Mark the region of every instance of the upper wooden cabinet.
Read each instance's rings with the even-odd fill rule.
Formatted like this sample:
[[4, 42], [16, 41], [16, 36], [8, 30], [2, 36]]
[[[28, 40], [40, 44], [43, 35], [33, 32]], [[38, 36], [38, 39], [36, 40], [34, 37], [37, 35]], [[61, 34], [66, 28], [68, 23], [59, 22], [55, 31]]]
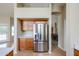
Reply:
[[38, 23], [47, 23], [48, 22], [48, 18], [21, 18], [19, 19], [21, 23], [21, 30], [24, 31], [33, 31], [33, 24]]
[[33, 21], [23, 21], [23, 26], [22, 30], [32, 31], [33, 29]]
[[35, 22], [31, 21], [25, 21], [21, 20], [21, 30], [24, 31], [32, 31], [33, 29], [33, 23]]

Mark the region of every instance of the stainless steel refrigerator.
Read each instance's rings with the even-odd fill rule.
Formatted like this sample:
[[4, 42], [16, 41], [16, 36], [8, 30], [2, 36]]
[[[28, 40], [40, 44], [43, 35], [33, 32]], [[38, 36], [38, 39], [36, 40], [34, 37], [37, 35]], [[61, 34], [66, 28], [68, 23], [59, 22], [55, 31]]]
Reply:
[[48, 25], [44, 23], [38, 23], [33, 25], [34, 37], [34, 51], [39, 52], [44, 52], [48, 51]]

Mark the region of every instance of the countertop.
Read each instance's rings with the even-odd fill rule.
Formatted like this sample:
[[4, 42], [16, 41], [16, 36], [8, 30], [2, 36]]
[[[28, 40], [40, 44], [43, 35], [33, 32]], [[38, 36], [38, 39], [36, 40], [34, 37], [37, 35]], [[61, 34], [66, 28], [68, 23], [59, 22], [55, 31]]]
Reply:
[[0, 41], [0, 45], [6, 44], [10, 44], [6, 47], [0, 47], [0, 56], [5, 56], [13, 50], [14, 50], [13, 41], [9, 41], [5, 40], [7, 41]]
[[9, 53], [14, 49], [13, 45], [12, 47], [2, 48], [0, 48], [0, 56], [5, 56]]
[[18, 36], [18, 38], [33, 38], [33, 36], [31, 35], [22, 35]]
[[5, 44], [3, 43], [11, 42], [7, 40], [2, 40], [1, 39], [0, 44]]
[[31, 31], [28, 31], [24, 32], [20, 34], [18, 34], [18, 38], [33, 38], [33, 32]]

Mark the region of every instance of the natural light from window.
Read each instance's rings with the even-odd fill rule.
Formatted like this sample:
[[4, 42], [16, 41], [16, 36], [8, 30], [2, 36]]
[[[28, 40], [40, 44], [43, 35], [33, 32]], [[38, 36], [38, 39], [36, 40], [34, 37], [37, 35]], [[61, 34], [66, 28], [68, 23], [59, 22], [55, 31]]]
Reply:
[[[8, 30], [8, 26], [6, 25], [0, 25], [0, 42], [6, 41], [8, 38], [7, 39]], [[4, 44], [0, 44], [0, 48], [5, 47], [7, 47], [7, 43], [2, 43]]]

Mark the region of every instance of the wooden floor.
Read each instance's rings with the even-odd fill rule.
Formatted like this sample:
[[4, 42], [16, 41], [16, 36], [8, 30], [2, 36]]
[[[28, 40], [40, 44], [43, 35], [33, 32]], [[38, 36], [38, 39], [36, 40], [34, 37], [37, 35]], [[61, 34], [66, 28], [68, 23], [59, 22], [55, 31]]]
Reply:
[[[19, 52], [15, 55], [13, 56], [66, 56], [66, 53], [62, 50], [60, 48], [56, 48], [54, 46], [51, 54], [50, 54], [46, 52], [47, 53], [42, 53], [34, 52], [31, 50], [26, 50], [24, 51], [25, 50], [21, 51], [17, 51]], [[79, 51], [75, 49], [74, 50], [74, 56], [79, 56]]]
[[[50, 54], [47, 52], [43, 53], [33, 52], [33, 50], [24, 50], [26, 51], [22, 50], [24, 51], [18, 51], [17, 54], [13, 55], [16, 56], [66, 56], [66, 52], [61, 49], [57, 47], [57, 41], [54, 41], [53, 39], [52, 43], [53, 47], [52, 45], [52, 53]], [[79, 50], [74, 49], [74, 56], [79, 56]]]
[[55, 51], [54, 49], [50, 55], [48, 52], [42, 53], [34, 52], [31, 50], [27, 50], [23, 51], [25, 50], [21, 51], [17, 51], [19, 52], [14, 56], [65, 56], [65, 52], [58, 48], [55, 49]]
[[43, 53], [33, 52], [33, 50], [27, 50], [23, 51], [25, 50], [21, 51], [18, 51], [16, 55], [15, 53], [15, 56], [65, 56], [66, 54], [64, 51], [57, 47], [57, 42], [55, 41], [53, 41], [52, 53], [50, 54], [47, 52]]

